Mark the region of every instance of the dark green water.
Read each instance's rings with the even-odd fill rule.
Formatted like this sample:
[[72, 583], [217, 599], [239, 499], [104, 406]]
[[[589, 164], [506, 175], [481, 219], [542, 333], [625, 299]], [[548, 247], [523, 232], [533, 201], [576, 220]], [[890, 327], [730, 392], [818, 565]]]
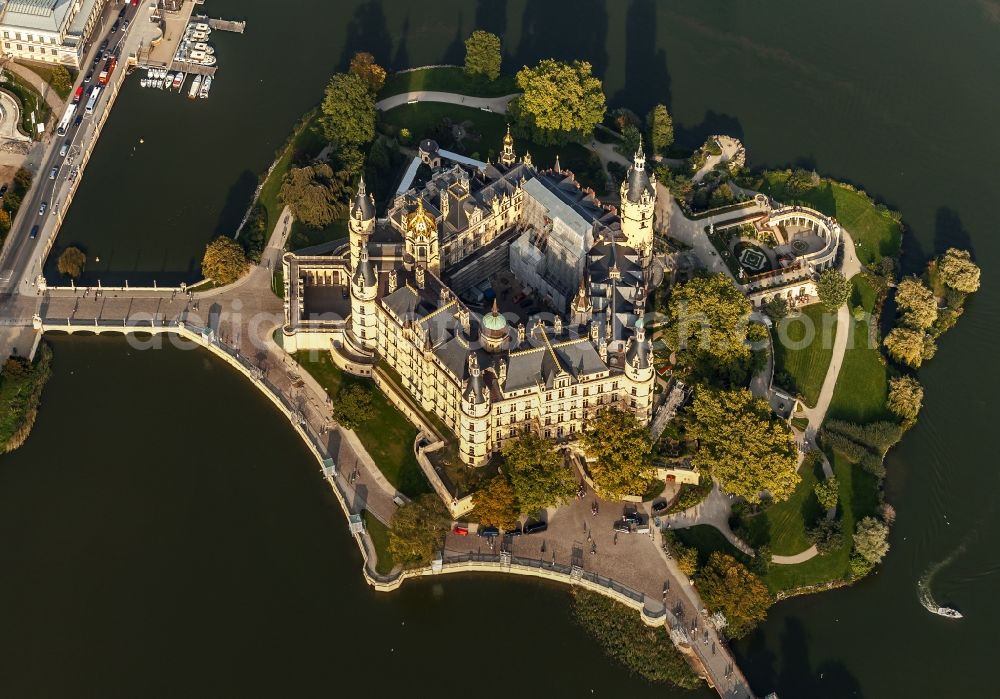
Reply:
[[[984, 286], [921, 377], [928, 393], [920, 424], [889, 457], [888, 495], [899, 513], [889, 557], [877, 576], [854, 588], [780, 603], [759, 633], [736, 647], [754, 688], [787, 696], [989, 696], [1000, 578], [998, 476], [991, 442], [1000, 378], [994, 366], [998, 321], [996, 193], [1000, 142], [994, 130], [1000, 106], [1000, 8], [994, 0], [842, 2], [552, 2], [267, 2], [263, 0], [208, 0], [207, 12], [250, 22], [246, 36], [213, 35], [222, 68], [211, 99], [195, 102], [129, 84], [114, 111], [59, 242], [80, 242], [102, 262], [90, 267], [104, 278], [193, 279], [204, 241], [235, 226], [257, 179], [301, 112], [317, 101], [327, 76], [361, 48], [393, 67], [461, 60], [461, 40], [477, 25], [503, 34], [510, 69], [544, 56], [588, 58], [603, 77], [611, 102], [643, 110], [658, 100], [670, 104], [682, 143], [695, 144], [711, 132], [731, 133], [745, 140], [753, 166], [803, 165], [858, 184], [903, 213], [909, 229], [904, 252], [911, 270], [949, 244], [971, 247], [984, 270]], [[127, 690], [208, 686], [220, 692], [287, 686], [316, 690], [375, 663], [362, 650], [406, 666], [396, 677], [468, 692], [627, 689], [630, 684], [566, 623], [565, 595], [541, 587], [482, 579], [413, 587], [392, 598], [376, 598], [361, 587], [356, 554], [339, 530], [343, 525], [293, 435], [233, 376], [213, 364], [154, 353], [125, 363], [76, 342], [57, 346], [57, 373], [36, 433], [22, 453], [2, 459], [5, 569], [33, 571], [30, 576], [2, 576], [19, 598], [3, 642], [21, 688], [58, 680], [48, 665], [59, 657], [79, 682], [51, 688], [50, 694], [78, 693], [121, 680]], [[931, 584], [937, 598], [960, 607], [967, 619], [951, 622], [929, 615], [917, 602], [917, 581], [931, 566], [947, 560]], [[515, 687], [495, 682], [496, 665], [471, 653], [492, 634], [502, 632], [504, 675]], [[157, 457], [111, 459], [104, 451], [108, 443], [137, 439]], [[556, 650], [545, 658], [523, 658], [508, 650], [537, 639]], [[406, 659], [372, 640], [399, 635], [405, 618]], [[190, 501], [204, 496], [219, 510], [210, 518]], [[115, 582], [135, 569], [144, 573], [130, 586]], [[86, 555], [59, 538], [84, 538]], [[101, 416], [89, 412], [101, 400], [112, 406]], [[425, 619], [417, 635], [407, 614]], [[77, 444], [70, 460], [60, 447]]]

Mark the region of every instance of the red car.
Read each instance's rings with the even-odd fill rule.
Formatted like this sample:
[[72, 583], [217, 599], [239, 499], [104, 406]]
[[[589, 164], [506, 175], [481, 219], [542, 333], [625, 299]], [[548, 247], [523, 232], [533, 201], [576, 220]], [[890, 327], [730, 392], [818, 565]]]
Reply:
[[453, 528], [453, 533], [460, 536], [468, 536], [469, 531], [467, 526], [461, 525], [456, 524]]
[[79, 102], [82, 97], [84, 90], [83, 85], [79, 85], [74, 94], [72, 102], [75, 104]]

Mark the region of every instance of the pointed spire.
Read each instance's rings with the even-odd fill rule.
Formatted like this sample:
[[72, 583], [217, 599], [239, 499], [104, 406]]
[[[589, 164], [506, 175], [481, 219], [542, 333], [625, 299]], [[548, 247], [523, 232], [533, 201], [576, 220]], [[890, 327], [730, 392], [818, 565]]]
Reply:
[[495, 316], [499, 315], [499, 311], [497, 302], [496, 297], [494, 297], [492, 307], [492, 314]]
[[644, 170], [645, 166], [645, 156], [643, 148], [642, 136], [640, 132], [638, 148], [634, 157], [634, 166], [636, 170]]
[[364, 197], [366, 194], [366, 187], [363, 174], [361, 173], [358, 188], [358, 197]]
[[555, 160], [555, 164], [554, 169], [556, 173], [561, 174], [561, 168], [560, 163], [559, 156], [557, 153]]

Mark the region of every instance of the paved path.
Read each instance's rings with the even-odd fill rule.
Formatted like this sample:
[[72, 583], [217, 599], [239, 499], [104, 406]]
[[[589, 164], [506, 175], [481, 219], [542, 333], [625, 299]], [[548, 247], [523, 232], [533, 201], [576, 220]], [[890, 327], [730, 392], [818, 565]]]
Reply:
[[6, 64], [5, 69], [16, 74], [34, 87], [43, 97], [51, 109], [57, 121], [62, 115], [66, 102], [60, 98], [48, 83], [28, 67], [12, 61]]
[[718, 483], [715, 483], [708, 497], [701, 503], [681, 512], [669, 515], [663, 518], [668, 529], [681, 529], [701, 525], [707, 525], [715, 528], [722, 533], [731, 544], [748, 555], [754, 555], [754, 550], [735, 534], [729, 526], [729, 520], [731, 513], [731, 498], [723, 493]]
[[431, 91], [414, 91], [388, 97], [376, 103], [376, 108], [383, 111], [387, 111], [412, 101], [446, 103], [486, 110], [505, 115], [510, 101], [517, 97], [519, 93], [499, 97], [489, 98], [473, 97], [454, 93]]

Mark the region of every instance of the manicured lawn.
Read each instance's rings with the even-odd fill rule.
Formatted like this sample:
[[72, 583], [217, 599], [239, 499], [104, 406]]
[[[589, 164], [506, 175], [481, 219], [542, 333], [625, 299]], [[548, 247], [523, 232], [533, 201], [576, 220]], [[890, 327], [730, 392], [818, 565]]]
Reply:
[[358, 427], [355, 431], [365, 448], [389, 482], [404, 494], [411, 497], [430, 491], [430, 487], [423, 475], [412, 449], [418, 430], [394, 407], [372, 381], [344, 373], [333, 362], [328, 352], [320, 352], [311, 360], [309, 350], [293, 354], [294, 359], [324, 387], [334, 399], [340, 388], [353, 384], [359, 384], [370, 390], [373, 396], [374, 417]]
[[363, 513], [365, 527], [370, 537], [378, 559], [375, 568], [376, 572], [385, 575], [390, 573], [395, 565], [393, 557], [388, 548], [389, 538], [389, 529], [366, 509]]
[[484, 78], [469, 76], [460, 67], [434, 67], [400, 73], [393, 73], [388, 76], [384, 85], [377, 98], [381, 99], [398, 94], [417, 91], [431, 91], [448, 92], [480, 97], [497, 97], [519, 92], [513, 76], [502, 75], [495, 81], [489, 81]]
[[37, 139], [37, 135], [32, 120], [33, 111], [39, 123], [46, 123], [51, 113], [48, 104], [32, 86], [17, 75], [9, 71], [4, 74], [5, 81], [1, 86], [14, 95], [19, 102], [21, 113], [21, 131]]
[[[417, 143], [424, 138], [434, 136], [443, 119], [448, 118], [454, 123], [464, 123], [479, 139], [467, 138], [464, 142], [466, 154], [475, 159], [495, 161], [500, 151], [508, 120], [504, 115], [486, 112], [473, 108], [442, 103], [422, 102], [415, 104], [402, 105], [384, 113], [381, 121], [383, 130], [393, 135], [397, 134], [404, 127], [410, 131], [412, 143]], [[515, 149], [519, 157], [530, 151], [534, 164], [540, 168], [552, 167], [558, 154], [561, 167], [572, 171], [582, 185], [592, 187], [598, 192], [604, 191], [605, 187], [603, 171], [598, 157], [579, 144], [570, 144], [563, 146], [542, 146], [523, 139], [515, 139]]]
[[896, 258], [899, 253], [903, 229], [888, 211], [881, 210], [864, 195], [844, 185], [824, 180], [816, 187], [802, 194], [791, 195], [785, 192], [785, 185], [790, 173], [783, 171], [764, 172], [762, 180], [756, 188], [783, 203], [801, 203], [836, 218], [850, 233], [858, 245], [857, 254], [862, 263], [871, 264], [886, 256]]
[[22, 65], [41, 77], [47, 83], [48, 83], [61, 99], [65, 100], [69, 95], [71, 91], [77, 75], [77, 71], [70, 68], [66, 68], [70, 78], [69, 86], [64, 89], [57, 89], [53, 83], [53, 66], [45, 64], [31, 62], [29, 63], [23, 63]]
[[814, 495], [814, 487], [821, 475], [821, 467], [818, 463], [812, 468], [805, 466], [800, 472], [801, 480], [797, 488], [789, 499], [775, 504], [749, 520], [746, 529], [740, 532], [748, 543], [755, 548], [766, 544], [770, 546], [773, 554], [782, 555], [795, 555], [812, 546], [806, 535], [806, 528], [825, 513]]
[[685, 545], [696, 548], [698, 552], [699, 566], [705, 565], [712, 552], [721, 552], [732, 556], [745, 564], [749, 563], [750, 558], [737, 549], [714, 527], [707, 525], [698, 525], [690, 528], [673, 530], [677, 538]]
[[[861, 423], [882, 419], [894, 419], [885, 407], [887, 392], [887, 372], [878, 342], [869, 342], [869, 325], [864, 321], [852, 321], [854, 325], [853, 342], [849, 343], [832, 400], [827, 413], [828, 418], [841, 419]], [[852, 304], [859, 303], [870, 313], [876, 300], [876, 292], [862, 274], [853, 278]]]
[[[776, 325], [774, 333], [775, 363], [775, 373], [784, 371], [791, 376], [795, 386], [783, 387], [799, 393], [810, 407], [815, 406], [832, 357], [837, 322], [836, 313], [829, 313], [822, 304], [814, 304], [803, 309], [800, 316], [785, 318]], [[803, 348], [799, 346], [813, 337]]]
[[849, 573], [849, 561], [855, 522], [864, 517], [875, 513], [877, 505], [877, 480], [861, 468], [853, 466], [839, 454], [834, 454], [831, 460], [832, 466], [839, 483], [841, 503], [840, 508], [843, 536], [842, 544], [839, 548], [827, 554], [815, 557], [806, 562], [794, 565], [770, 565], [764, 580], [773, 592], [826, 583], [844, 578]]

